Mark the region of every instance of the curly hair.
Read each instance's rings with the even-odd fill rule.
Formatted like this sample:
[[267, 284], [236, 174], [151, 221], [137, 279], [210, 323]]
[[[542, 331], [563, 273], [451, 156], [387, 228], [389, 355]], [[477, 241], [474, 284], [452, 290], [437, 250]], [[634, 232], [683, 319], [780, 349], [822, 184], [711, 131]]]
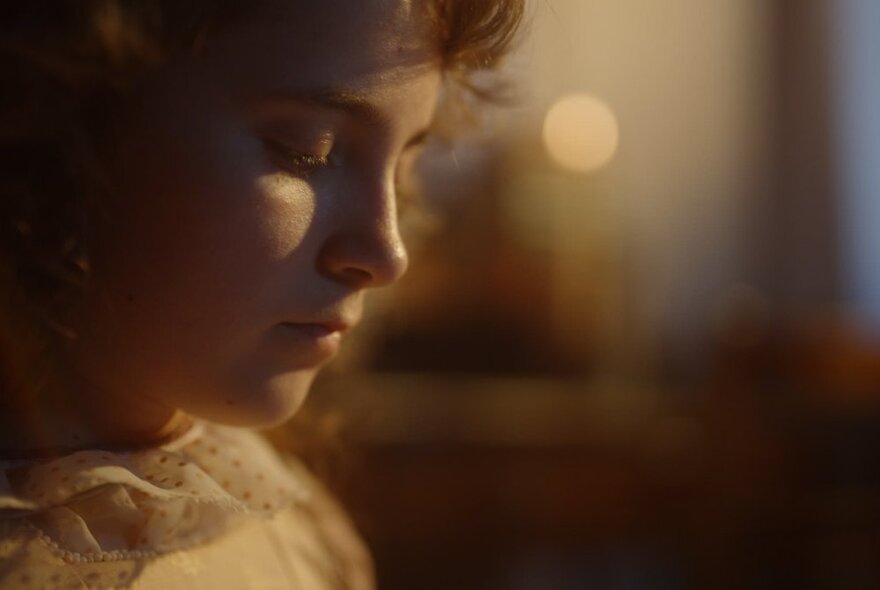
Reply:
[[[9, 390], [37, 389], [51, 367], [55, 345], [73, 336], [62, 320], [66, 307], [89, 284], [89, 220], [99, 196], [112, 189], [102, 171], [101, 144], [113, 122], [113, 108], [150, 71], [178, 54], [200, 51], [212, 34], [246, 16], [245, 3], [228, 0], [38, 0], [6, 4], [0, 10], [0, 249], [0, 402]], [[492, 92], [474, 82], [476, 73], [494, 69], [511, 46], [524, 13], [524, 0], [422, 0], [432, 16], [441, 63], [450, 85], [481, 99], [492, 99]]]

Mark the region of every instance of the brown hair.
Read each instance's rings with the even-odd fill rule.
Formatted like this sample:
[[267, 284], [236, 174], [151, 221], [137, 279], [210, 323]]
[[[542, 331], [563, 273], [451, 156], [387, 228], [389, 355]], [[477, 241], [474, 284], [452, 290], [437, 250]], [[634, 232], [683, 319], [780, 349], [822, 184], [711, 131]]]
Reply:
[[[114, 105], [145, 73], [177, 53], [198, 51], [212, 31], [241, 17], [244, 3], [227, 0], [36, 0], [11, 3], [0, 8], [0, 245], [0, 403], [12, 391], [34, 390], [52, 366], [52, 352], [64, 336], [72, 337], [60, 321], [66, 305], [80, 293], [89, 279], [88, 225], [90, 208], [98, 195], [109, 189], [101, 171], [100, 145]], [[482, 99], [492, 97], [486, 87], [474, 83], [475, 73], [494, 69], [510, 47], [523, 14], [523, 0], [424, 0], [435, 14], [440, 55], [452, 85]]]

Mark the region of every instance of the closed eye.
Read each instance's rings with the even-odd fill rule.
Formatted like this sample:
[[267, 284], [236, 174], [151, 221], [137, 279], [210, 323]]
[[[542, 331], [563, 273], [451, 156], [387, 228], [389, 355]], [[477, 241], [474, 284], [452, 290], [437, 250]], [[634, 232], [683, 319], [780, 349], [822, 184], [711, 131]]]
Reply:
[[427, 131], [416, 136], [406, 145], [397, 170], [395, 182], [396, 200], [399, 214], [404, 214], [414, 209], [418, 210], [425, 207], [424, 192], [418, 167], [418, 163], [424, 152], [425, 146], [431, 136]]
[[263, 138], [263, 142], [274, 163], [292, 174], [305, 177], [323, 168], [329, 167], [332, 163], [331, 154], [317, 154], [301, 152], [293, 149], [281, 142], [270, 138]]

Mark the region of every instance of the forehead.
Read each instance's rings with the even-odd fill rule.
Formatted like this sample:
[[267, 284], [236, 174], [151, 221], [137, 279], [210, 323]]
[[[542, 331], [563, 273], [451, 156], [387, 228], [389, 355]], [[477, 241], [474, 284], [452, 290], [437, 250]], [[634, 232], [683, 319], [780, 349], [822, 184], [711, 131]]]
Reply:
[[268, 76], [273, 78], [273, 83], [291, 88], [345, 85], [368, 87], [409, 78], [427, 70], [439, 68], [439, 56], [427, 0], [262, 0], [247, 18], [229, 28], [212, 43], [208, 53], [226, 68], [239, 68], [237, 74], [248, 74], [256, 80]]

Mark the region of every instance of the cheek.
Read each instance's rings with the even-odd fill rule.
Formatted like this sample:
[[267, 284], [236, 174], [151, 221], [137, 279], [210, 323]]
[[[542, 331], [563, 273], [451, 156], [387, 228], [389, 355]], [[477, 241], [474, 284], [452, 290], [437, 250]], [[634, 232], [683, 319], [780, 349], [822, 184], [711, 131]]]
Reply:
[[116, 279], [117, 286], [128, 291], [129, 298], [178, 301], [184, 308], [192, 304], [211, 305], [246, 289], [252, 297], [275, 271], [278, 265], [300, 247], [312, 221], [315, 201], [307, 186], [268, 173], [262, 145], [253, 137], [221, 125], [198, 125], [178, 130], [176, 142], [160, 134], [141, 144], [126, 166], [123, 187], [108, 216], [103, 265], [106, 276]]
[[[110, 373], [101, 377], [113, 386], [134, 381], [153, 391], [188, 391], [185, 403], [207, 417], [233, 406], [241, 413], [253, 412], [258, 423], [299, 404], [311, 380], [306, 373], [288, 376], [287, 389], [263, 382], [272, 367], [242, 366], [283, 311], [281, 294], [289, 295], [290, 274], [304, 274], [309, 267], [309, 248], [303, 246], [314, 216], [314, 196], [306, 184], [266, 173], [263, 154], [256, 140], [231, 132], [218, 137], [216, 130], [199, 138], [186, 134], [161, 151], [162, 134], [157, 131], [150, 141], [134, 146], [137, 157], [126, 160], [124, 180], [114, 201], [107, 208], [97, 232], [95, 274], [99, 279], [99, 293], [85, 315], [86, 346], [94, 345], [95, 358], [112, 359]], [[253, 394], [246, 403], [243, 391]]]
[[[229, 361], [244, 348], [252, 347], [279, 318], [289, 303], [281, 297], [289, 294], [290, 275], [303, 274], [309, 266], [302, 245], [309, 226], [312, 204], [308, 194], [278, 202], [251, 188], [250, 194], [214, 195], [220, 202], [212, 208], [183, 207], [174, 220], [146, 215], [119, 228], [119, 247], [115, 248], [106, 269], [106, 292], [131, 345], [139, 343], [160, 352], [169, 350], [186, 357], [205, 356], [205, 363]], [[242, 206], [234, 202], [238, 197], [251, 203], [262, 200], [256, 207]], [[196, 200], [191, 192], [180, 196], [187, 199]], [[302, 256], [302, 262], [290, 260]]]

